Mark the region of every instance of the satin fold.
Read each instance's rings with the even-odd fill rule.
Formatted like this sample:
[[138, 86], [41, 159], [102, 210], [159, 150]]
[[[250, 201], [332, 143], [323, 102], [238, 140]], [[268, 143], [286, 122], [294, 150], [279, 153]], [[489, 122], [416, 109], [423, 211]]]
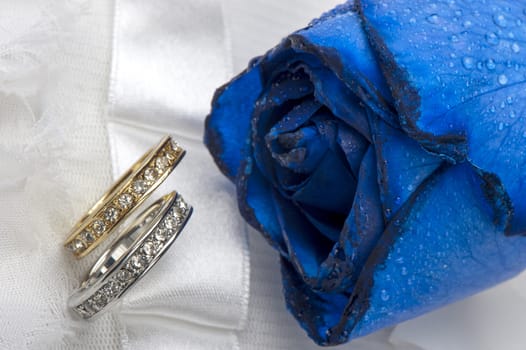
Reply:
[[149, 348], [161, 348], [167, 344], [167, 337], [145, 337], [161, 324], [163, 334], [174, 334], [169, 347], [180, 349], [213, 349], [234, 349], [238, 347], [237, 331], [243, 329], [246, 322], [249, 294], [249, 257], [246, 239], [246, 226], [238, 214], [233, 188], [219, 174], [201, 141], [204, 118], [208, 112], [211, 92], [231, 75], [228, 46], [224, 31], [221, 2], [214, 0], [200, 0], [191, 2], [116, 0], [112, 67], [109, 95], [109, 118], [108, 129], [114, 178], [118, 177], [147, 149], [156, 143], [164, 134], [171, 133], [187, 151], [186, 156], [167, 180], [163, 183], [149, 201], [174, 189], [180, 192], [194, 207], [194, 213], [182, 235], [158, 265], [127, 296], [118, 311], [128, 332], [130, 348], [138, 348], [146, 341]]

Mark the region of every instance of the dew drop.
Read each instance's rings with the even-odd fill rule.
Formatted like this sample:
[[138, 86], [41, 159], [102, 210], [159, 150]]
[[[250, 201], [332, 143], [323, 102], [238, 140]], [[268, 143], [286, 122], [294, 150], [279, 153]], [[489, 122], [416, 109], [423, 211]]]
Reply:
[[501, 85], [506, 85], [508, 83], [508, 79], [506, 75], [504, 74], [500, 74], [498, 77], [498, 83]]
[[467, 20], [463, 22], [463, 27], [468, 28], [472, 26], [472, 22], [469, 20]]
[[496, 25], [503, 28], [507, 26], [507, 21], [503, 14], [496, 14], [493, 16], [493, 20]]
[[380, 294], [381, 294], [380, 296], [383, 301], [388, 301], [390, 297], [386, 290], [384, 289], [383, 289]]
[[453, 35], [449, 38], [451, 42], [455, 43], [459, 41], [459, 39], [457, 35]]
[[415, 24], [416, 22], [416, 18], [412, 17], [409, 19], [409, 23], [411, 24]]
[[510, 110], [509, 116], [512, 120], [513, 119], [516, 117], [516, 114], [514, 110], [512, 110], [511, 112]]
[[438, 23], [438, 20], [439, 18], [437, 14], [433, 14], [431, 15], [427, 17], [426, 16], [426, 20], [430, 23], [434, 24]]
[[474, 67], [474, 59], [472, 57], [468, 56], [467, 56], [462, 59], [462, 63], [464, 67], [465, 68], [469, 70], [473, 69]]
[[500, 122], [498, 125], [498, 130], [501, 131], [504, 129], [504, 125], [503, 122]]
[[492, 32], [488, 32], [490, 33], [486, 33], [485, 38], [488, 44], [493, 45], [498, 45], [500, 41], [500, 40], [499, 36], [496, 33]]
[[507, 96], [506, 101], [509, 105], [513, 104], [513, 97], [511, 96]]
[[488, 70], [494, 70], [496, 67], [495, 61], [492, 59], [488, 59], [486, 63], [486, 66]]
[[520, 45], [519, 47], [518, 43], [514, 42], [511, 46], [512, 51], [515, 53], [519, 53], [520, 51]]

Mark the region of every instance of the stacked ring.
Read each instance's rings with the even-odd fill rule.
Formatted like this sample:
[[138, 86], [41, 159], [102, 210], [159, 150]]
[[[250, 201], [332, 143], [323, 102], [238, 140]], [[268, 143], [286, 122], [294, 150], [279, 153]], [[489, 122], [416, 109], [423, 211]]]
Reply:
[[150, 270], [176, 239], [183, 229], [192, 212], [191, 208], [176, 191], [164, 196], [155, 202], [137, 217], [135, 221], [98, 260], [79, 289], [70, 297], [69, 305], [79, 316], [85, 319], [90, 319], [101, 314], [117, 301], [140, 279]]
[[124, 174], [117, 181], [72, 229], [64, 245], [78, 258], [84, 257], [94, 249], [132, 212], [162, 183], [184, 156], [185, 151], [167, 135], [158, 145], [147, 152]]

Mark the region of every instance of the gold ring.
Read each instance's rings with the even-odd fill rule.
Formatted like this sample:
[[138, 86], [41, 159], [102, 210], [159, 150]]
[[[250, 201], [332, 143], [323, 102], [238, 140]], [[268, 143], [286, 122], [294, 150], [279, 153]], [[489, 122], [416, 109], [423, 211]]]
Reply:
[[64, 244], [66, 248], [72, 252], [76, 258], [80, 259], [88, 254], [94, 249], [132, 212], [162, 183], [184, 156], [185, 152], [170, 136], [165, 136], [158, 145], [147, 152], [125, 173], [118, 179], [115, 183], [73, 228]]

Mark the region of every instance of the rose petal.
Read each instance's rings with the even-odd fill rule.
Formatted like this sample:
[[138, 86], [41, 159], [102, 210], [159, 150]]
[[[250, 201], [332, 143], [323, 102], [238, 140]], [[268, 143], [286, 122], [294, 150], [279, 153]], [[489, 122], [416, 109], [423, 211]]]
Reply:
[[337, 324], [340, 320], [340, 316], [342, 311], [348, 302], [349, 295], [346, 293], [331, 293], [315, 292], [310, 285], [306, 284], [288, 260], [281, 258], [281, 270], [283, 282], [283, 289], [287, 306], [289, 310], [298, 321], [300, 325], [314, 341], [320, 345], [329, 345], [326, 341], [329, 329], [329, 325]]
[[331, 279], [332, 285], [325, 283], [325, 290], [343, 291], [353, 287], [366, 261], [384, 231], [384, 218], [382, 214], [382, 208], [377, 179], [377, 163], [374, 148], [370, 147], [364, 157], [360, 170], [357, 190], [354, 199], [353, 205], [341, 233], [339, 241], [322, 267], [327, 277]]
[[299, 208], [288, 199], [284, 199], [280, 193], [273, 191], [273, 196], [275, 209], [286, 245], [289, 259], [301, 275], [304, 282], [313, 286], [317, 285], [318, 279], [318, 272], [320, 264], [324, 261], [331, 250], [334, 242], [323, 235], [319, 233], [318, 229], [305, 219]]
[[309, 121], [310, 118], [321, 108], [321, 104], [316, 101], [312, 99], [308, 99], [303, 101], [297, 105], [295, 105], [291, 111], [280, 119], [268, 132], [265, 139], [271, 141], [276, 139], [279, 135], [295, 131], [297, 130]]
[[[275, 161], [267, 148], [265, 137], [274, 124], [291, 112], [295, 106], [299, 105], [306, 101], [310, 100], [309, 96], [311, 96], [313, 87], [306, 75], [298, 71], [296, 75], [299, 79], [294, 79], [290, 72], [284, 72], [272, 81], [266, 81], [269, 90], [260, 96], [257, 102], [252, 116], [251, 143], [255, 161], [261, 172], [277, 187], [278, 183], [274, 169]], [[261, 63], [264, 67], [265, 60]]]
[[[361, 101], [392, 125], [397, 125], [397, 118], [393, 111], [391, 94], [364, 31], [361, 18], [354, 11], [351, 5], [329, 13], [321, 20], [315, 21], [316, 24], [298, 32], [290, 37], [293, 47], [300, 52], [308, 52], [318, 57], [325, 67], [336, 74]], [[322, 83], [326, 78], [318, 80]]]
[[283, 256], [288, 256], [288, 252], [282, 235], [280, 223], [279, 223], [272, 194], [273, 190], [271, 183], [264, 178], [260, 170], [255, 166], [252, 157], [247, 157], [242, 164], [236, 180], [237, 193], [240, 212], [247, 222], [263, 234], [271, 246], [275, 247]]
[[304, 186], [297, 190], [291, 197], [293, 201], [326, 211], [347, 215], [352, 205], [356, 186], [356, 180], [352, 174], [345, 165], [346, 161], [339, 155], [330, 150], [325, 153], [325, 155], [323, 159], [307, 181]]
[[327, 144], [322, 140], [315, 127], [308, 127], [300, 130], [295, 133], [294, 137], [299, 138], [299, 142], [306, 147], [295, 148], [284, 153], [272, 153], [272, 157], [275, 159], [274, 170], [278, 183], [279, 188], [289, 192], [294, 191], [303, 186], [308, 179], [309, 175], [318, 167], [328, 148]]
[[444, 161], [439, 157], [424, 150], [420, 144], [406, 135], [400, 130], [391, 127], [375, 116], [371, 116], [371, 121], [374, 137], [374, 142], [378, 163], [378, 173], [379, 185], [385, 217], [389, 220], [400, 208], [417, 188], [424, 181], [436, 171]]
[[317, 130], [312, 126], [309, 127], [304, 125], [320, 108], [320, 104], [312, 100], [306, 100], [293, 108], [292, 110], [275, 124], [265, 136], [266, 147], [278, 164], [277, 165], [292, 171], [292, 175], [287, 171], [283, 171], [282, 174], [278, 174], [278, 180], [283, 187], [289, 188], [298, 182], [283, 179], [286, 176], [297, 177], [297, 173], [310, 173], [318, 164], [326, 150], [327, 146], [323, 144], [323, 140], [319, 136]]
[[[477, 2], [452, 3], [448, 1], [423, 0], [413, 1], [384, 1], [380, 7], [375, 1], [363, 0], [361, 5], [369, 36], [378, 52], [387, 78], [399, 102], [397, 106], [403, 126], [407, 132], [429, 150], [453, 162], [467, 160], [487, 172], [496, 174], [502, 182], [513, 203], [514, 214], [509, 229], [510, 233], [526, 233], [526, 179], [526, 123], [522, 120], [526, 112], [526, 90], [524, 86], [526, 71], [526, 56], [521, 52], [521, 46], [526, 40], [526, 32], [522, 26], [524, 5], [521, 1], [496, 0], [483, 7]], [[412, 11], [403, 11], [409, 7]]]
[[261, 83], [259, 73], [257, 69], [250, 69], [241, 74], [231, 82], [216, 91], [212, 104], [212, 109], [211, 113], [206, 120], [204, 141], [213, 157], [216, 163], [223, 173], [233, 181], [235, 178], [241, 163], [247, 154], [247, 148], [250, 126], [252, 112], [254, 108], [254, 104], [261, 91]]
[[359, 171], [363, 157], [368, 148], [369, 144], [361, 135], [351, 128], [345, 125], [339, 125], [337, 138], [337, 142], [345, 155], [349, 166], [355, 178], [358, 179]]
[[496, 284], [521, 272], [526, 264], [526, 241], [521, 237], [506, 237], [494, 218], [506, 216], [507, 212], [501, 205], [501, 197], [488, 195], [488, 188], [493, 188], [492, 193], [500, 193], [498, 181], [468, 164], [463, 164], [443, 168], [421, 185], [400, 211], [387, 228], [369, 258], [349, 300], [340, 323], [332, 328], [329, 339], [333, 344], [346, 341], [350, 337], [362, 336], [381, 328], [415, 317], [428, 311], [453, 302]]
[[345, 122], [357, 131], [370, 142], [371, 136], [366, 114], [360, 101], [354, 93], [332, 72], [325, 68], [307, 68], [315, 88], [314, 93], [316, 100], [329, 108], [333, 114]]
[[342, 224], [345, 218], [342, 214], [328, 211], [314, 207], [309, 206], [304, 204], [300, 204], [299, 208], [303, 214], [312, 225], [322, 234], [333, 242], [337, 242], [341, 232]]

